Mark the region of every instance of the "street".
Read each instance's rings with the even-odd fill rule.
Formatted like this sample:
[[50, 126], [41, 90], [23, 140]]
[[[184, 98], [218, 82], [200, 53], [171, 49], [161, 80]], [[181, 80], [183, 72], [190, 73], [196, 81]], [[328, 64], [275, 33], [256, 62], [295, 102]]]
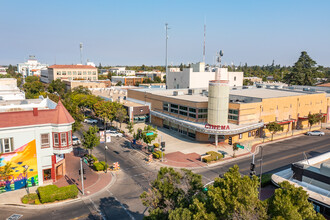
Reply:
[[[153, 164], [148, 165], [145, 161], [144, 155], [137, 151], [130, 148], [127, 140], [119, 137], [113, 137], [111, 143], [107, 144], [109, 149], [106, 152], [102, 143], [93, 150], [93, 154], [101, 160], [106, 156], [107, 161], [110, 165], [114, 162], [119, 162], [121, 169], [115, 172], [114, 181], [113, 185], [103, 191], [88, 198], [78, 200], [72, 203], [60, 204], [54, 208], [50, 208], [37, 210], [31, 209], [25, 209], [18, 207], [10, 207], [2, 208], [0, 215], [0, 219], [5, 219], [14, 213], [23, 215], [22, 219], [142, 219], [147, 210], [141, 203], [139, 197], [141, 193], [149, 188], [149, 182], [153, 180], [156, 176], [158, 167]], [[315, 137], [303, 136], [271, 144], [265, 145], [263, 151], [263, 173], [272, 173], [285, 168], [289, 167], [291, 163], [304, 159], [303, 151], [308, 158], [330, 150], [330, 136], [327, 132], [326, 135], [321, 137]], [[220, 165], [209, 167], [194, 168], [194, 172], [201, 174], [203, 177], [203, 182], [206, 183], [212, 180], [228, 170], [229, 167], [238, 164], [242, 174], [249, 174], [250, 169], [251, 157], [247, 157]], [[260, 156], [260, 150], [256, 157], [256, 170], [258, 175], [260, 170], [259, 162]]]

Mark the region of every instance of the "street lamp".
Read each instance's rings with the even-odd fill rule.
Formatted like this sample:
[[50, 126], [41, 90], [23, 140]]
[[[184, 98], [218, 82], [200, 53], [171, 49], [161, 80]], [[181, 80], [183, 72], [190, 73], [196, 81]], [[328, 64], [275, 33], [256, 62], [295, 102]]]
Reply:
[[104, 153], [105, 157], [105, 173], [107, 173], [107, 165], [106, 152], [108, 149], [107, 145], [105, 145], [104, 149], [105, 149]]
[[26, 188], [28, 194], [29, 194], [28, 181], [28, 176], [27, 172], [29, 167], [28, 165], [25, 165], [23, 166], [25, 170], [24, 171], [26, 178], [25, 188]]

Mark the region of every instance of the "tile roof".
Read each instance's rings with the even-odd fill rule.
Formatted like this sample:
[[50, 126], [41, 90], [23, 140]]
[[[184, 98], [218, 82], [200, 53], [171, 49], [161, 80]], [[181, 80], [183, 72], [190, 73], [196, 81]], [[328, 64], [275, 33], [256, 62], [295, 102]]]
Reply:
[[67, 68], [82, 69], [95, 69], [97, 68], [89, 65], [53, 65], [48, 67], [49, 68]]
[[64, 106], [60, 100], [55, 109], [51, 109], [39, 110], [36, 109], [31, 111], [27, 111], [5, 112], [0, 112], [0, 128], [25, 126], [43, 124], [70, 124], [74, 123], [74, 120]]

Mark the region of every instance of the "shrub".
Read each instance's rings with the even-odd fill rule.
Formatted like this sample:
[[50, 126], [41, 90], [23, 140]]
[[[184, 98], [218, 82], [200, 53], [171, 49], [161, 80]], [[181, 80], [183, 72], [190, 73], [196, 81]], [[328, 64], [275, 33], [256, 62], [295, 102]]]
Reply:
[[40, 202], [39, 198], [37, 199], [35, 199], [34, 204], [38, 205], [42, 203]]
[[165, 157], [165, 153], [164, 153], [161, 151], [157, 151], [152, 153], [154, 158], [158, 159], [162, 157], [162, 153], [164, 158]]
[[78, 189], [76, 185], [71, 185], [59, 188], [55, 185], [47, 185], [49, 186], [44, 186], [38, 187], [38, 191], [41, 203], [46, 203], [63, 200], [71, 198], [76, 198], [78, 194]]
[[261, 187], [264, 187], [270, 184], [271, 184], [271, 179], [272, 173], [266, 173], [268, 174], [263, 174], [261, 180]]
[[204, 162], [208, 163], [212, 161], [216, 161], [221, 159], [223, 158], [223, 154], [221, 154], [217, 152], [213, 151], [206, 152], [207, 155], [210, 155], [203, 158], [203, 162]]
[[98, 161], [98, 160], [95, 156], [91, 155], [86, 155], [86, 156], [89, 160], [92, 159], [94, 160], [94, 162]]
[[153, 144], [154, 148], [158, 148], [159, 147], [159, 143], [155, 143]]
[[101, 162], [97, 162], [93, 164], [93, 166], [94, 170], [99, 171], [105, 170], [104, 169], [104, 164], [101, 163]]
[[28, 194], [24, 196], [23, 196], [21, 200], [23, 204], [34, 204], [36, 199], [39, 199], [38, 195], [35, 193], [31, 193], [29, 194]]
[[103, 165], [103, 168], [104, 170], [108, 168], [108, 164], [104, 163], [106, 162], [104, 161], [99, 162]]

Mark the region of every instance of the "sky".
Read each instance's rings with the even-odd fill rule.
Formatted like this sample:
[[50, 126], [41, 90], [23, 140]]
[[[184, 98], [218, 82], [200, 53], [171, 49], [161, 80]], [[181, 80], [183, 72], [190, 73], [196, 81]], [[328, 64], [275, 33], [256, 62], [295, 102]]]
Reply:
[[165, 65], [165, 23], [169, 24], [168, 37], [168, 65], [174, 65], [200, 62], [203, 58], [203, 38], [204, 24], [206, 24], [206, 63], [213, 64], [216, 53], [221, 49], [225, 53], [221, 63], [239, 65], [264, 65], [271, 64], [273, 60], [277, 64], [291, 66], [296, 62], [302, 51], [306, 51], [319, 65], [330, 67], [330, 1], [326, 0], [212, 0], [98, 0], [58, 0], [54, 1], [46, 0], [0, 0], [1, 15], [0, 20], [0, 64], [4, 65], [21, 63], [26, 61], [29, 55], [35, 55], [40, 62], [50, 64], [73, 64], [80, 63], [79, 43], [83, 42], [83, 59], [92, 61], [97, 64], [108, 65]]

